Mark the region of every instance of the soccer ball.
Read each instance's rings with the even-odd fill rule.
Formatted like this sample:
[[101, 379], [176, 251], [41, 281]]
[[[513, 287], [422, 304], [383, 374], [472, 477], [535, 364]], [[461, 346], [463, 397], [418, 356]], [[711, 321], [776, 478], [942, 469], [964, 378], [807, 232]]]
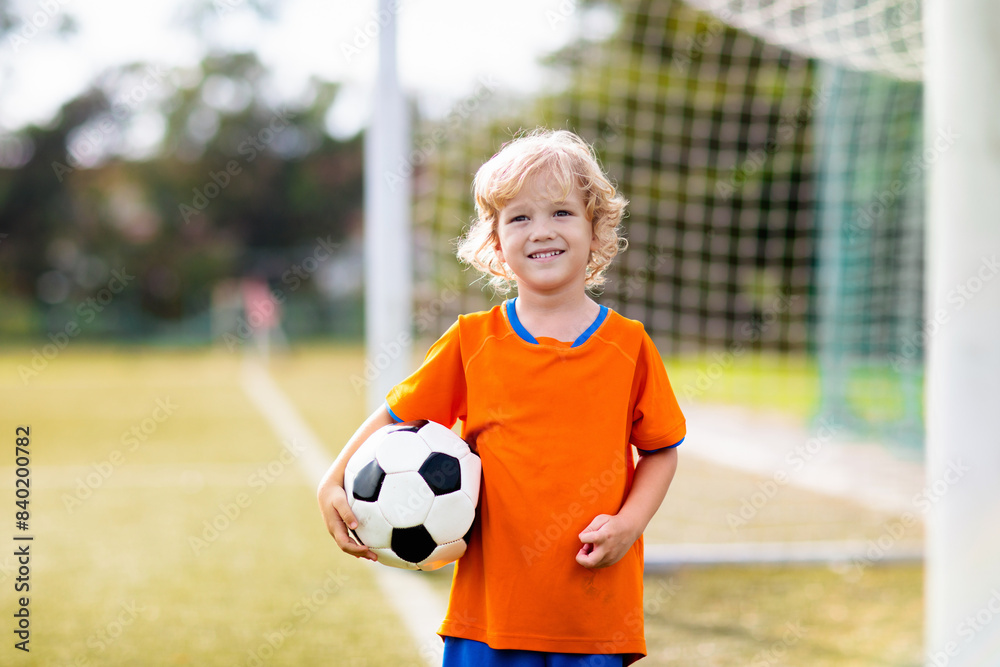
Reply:
[[476, 513], [481, 475], [481, 461], [461, 438], [443, 425], [426, 420], [399, 423], [382, 427], [366, 440], [350, 459], [345, 470], [345, 488], [351, 508], [359, 523], [352, 533], [356, 539], [377, 554], [379, 563], [405, 569], [434, 570], [456, 560], [464, 554]]

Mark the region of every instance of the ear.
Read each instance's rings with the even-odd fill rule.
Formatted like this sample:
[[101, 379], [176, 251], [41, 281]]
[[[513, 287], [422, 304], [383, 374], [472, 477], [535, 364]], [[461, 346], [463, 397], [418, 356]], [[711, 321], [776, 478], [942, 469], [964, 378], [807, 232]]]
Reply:
[[494, 241], [494, 251], [497, 258], [501, 264], [505, 263], [505, 258], [498, 235]]
[[497, 260], [502, 267], [507, 261], [503, 255], [503, 251], [500, 247], [500, 243], [498, 240], [493, 247], [493, 252], [496, 256]]

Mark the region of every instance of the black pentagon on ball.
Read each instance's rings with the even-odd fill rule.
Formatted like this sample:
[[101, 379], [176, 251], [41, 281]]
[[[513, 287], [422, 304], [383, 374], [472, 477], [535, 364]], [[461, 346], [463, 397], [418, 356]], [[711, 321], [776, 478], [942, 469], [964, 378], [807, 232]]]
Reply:
[[427, 530], [420, 524], [414, 527], [393, 529], [391, 540], [391, 549], [400, 558], [411, 563], [418, 563], [426, 558], [433, 552], [437, 545]]
[[385, 473], [375, 460], [372, 460], [359, 471], [355, 478], [353, 488], [353, 495], [355, 499], [371, 502], [377, 500], [380, 489], [385, 476]]
[[419, 468], [419, 472], [433, 492], [435, 496], [451, 493], [461, 488], [461, 467], [458, 459], [447, 454], [436, 452], [430, 455]]

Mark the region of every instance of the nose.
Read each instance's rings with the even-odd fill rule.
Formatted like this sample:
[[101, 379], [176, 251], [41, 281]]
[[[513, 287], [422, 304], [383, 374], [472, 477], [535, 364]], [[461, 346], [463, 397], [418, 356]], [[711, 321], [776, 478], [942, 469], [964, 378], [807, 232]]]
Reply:
[[552, 239], [556, 235], [550, 221], [547, 216], [541, 216], [538, 218], [533, 218], [530, 229], [530, 240], [535, 241]]

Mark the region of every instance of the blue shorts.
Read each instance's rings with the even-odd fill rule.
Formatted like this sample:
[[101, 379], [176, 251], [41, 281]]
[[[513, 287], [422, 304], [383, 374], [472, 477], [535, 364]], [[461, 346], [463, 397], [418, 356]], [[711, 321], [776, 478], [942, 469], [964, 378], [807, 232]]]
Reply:
[[444, 640], [444, 655], [442, 667], [623, 667], [623, 655], [615, 654], [593, 654], [554, 653], [508, 649], [494, 649], [478, 641], [447, 636]]

